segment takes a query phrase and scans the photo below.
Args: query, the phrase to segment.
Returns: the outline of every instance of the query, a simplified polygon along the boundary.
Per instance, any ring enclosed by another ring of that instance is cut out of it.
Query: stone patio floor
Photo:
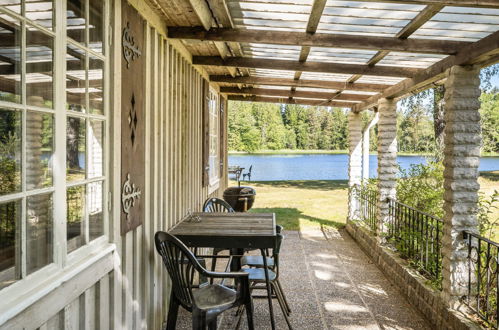
[[[363,252],[345,230],[330,229],[322,230],[318,227],[304,231],[284,231],[285,237],[281,251],[280,280],[292,310],[290,318],[294,329],[431,329],[431,327],[420,313],[413,308],[377,267]],[[270,329],[270,321],[268,311],[268,303],[266,299],[254,299],[254,320],[256,329]],[[235,310],[228,310],[219,319],[219,329],[235,329]],[[191,314],[180,308],[177,329],[191,329]],[[277,329],[288,329],[277,300],[274,300],[274,310]],[[240,329],[247,329],[245,314]]]

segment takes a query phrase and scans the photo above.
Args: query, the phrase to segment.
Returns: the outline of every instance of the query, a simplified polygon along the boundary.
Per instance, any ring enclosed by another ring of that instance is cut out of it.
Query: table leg
[[[230,266],[230,270],[234,272],[236,272],[240,271],[242,266],[241,263],[241,257],[233,257]],[[238,248],[234,248],[230,250],[230,254],[233,256],[236,255],[240,256],[244,254],[244,249]]]
[[[271,322],[271,326],[272,330],[276,329],[275,328],[275,323],[273,311],[272,298],[272,291],[269,276],[267,264],[267,256],[265,250],[266,249],[260,249],[261,251],[262,256],[263,260],[265,277],[267,293],[269,305],[269,310]]]

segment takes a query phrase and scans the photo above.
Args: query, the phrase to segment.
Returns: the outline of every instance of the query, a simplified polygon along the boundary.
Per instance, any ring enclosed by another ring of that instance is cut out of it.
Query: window
[[[104,87],[105,74],[104,19],[108,4],[100,0],[67,1],[64,5],[58,2],[25,0],[26,1],[0,0],[0,39],[3,43],[0,49],[0,290],[51,264],[62,266],[67,254],[104,235],[104,205],[106,184],[105,171],[105,135],[107,124]],[[56,32],[54,26],[64,26],[64,21],[68,25],[65,31]],[[66,231],[66,240],[55,234]]]
[[[219,133],[220,129],[219,124],[219,98],[217,92],[210,87],[209,94],[209,102],[208,106],[209,114],[209,175],[209,192],[210,192],[218,188],[219,184],[220,172],[220,152]]]

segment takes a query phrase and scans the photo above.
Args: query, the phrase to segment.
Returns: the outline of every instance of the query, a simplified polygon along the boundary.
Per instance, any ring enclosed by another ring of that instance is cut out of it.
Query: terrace
[[[283,250],[283,284],[294,309],[292,320],[296,328],[474,328],[468,316],[497,329],[497,245],[479,236],[476,210],[478,201],[478,164],[480,153],[480,70],[499,62],[499,3],[495,0],[212,0],[34,1],[0,0],[0,99],[3,139],[11,139],[1,157],[10,167],[0,174],[6,184],[0,195],[1,234],[6,233],[0,269],[0,328],[69,328],[75,326],[134,329],[163,327],[167,315],[171,282],[153,247],[154,232],[172,228],[209,196],[220,196],[227,186],[226,119],[227,100],[349,108],[349,144],[348,219],[345,231],[322,228],[288,233]],[[396,201],[396,109],[398,100],[434,86],[444,87],[444,216],[439,219]],[[377,125],[378,182],[375,191],[365,191],[370,126]],[[258,328],[268,328],[264,306],[256,301]],[[361,113],[372,112],[372,121],[363,128]],[[228,312],[220,327],[234,323]],[[285,326],[278,314],[278,328]]]

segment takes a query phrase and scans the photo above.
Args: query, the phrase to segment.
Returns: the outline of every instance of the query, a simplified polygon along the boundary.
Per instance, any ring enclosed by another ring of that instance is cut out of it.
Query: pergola
[[[362,160],[362,139],[366,145],[368,129],[363,130],[359,113],[367,109],[378,111],[378,182],[379,198],[377,202],[378,236],[381,244],[387,230],[388,212],[387,198],[396,196],[396,100],[438,84],[445,84],[445,190],[443,248],[443,299],[452,306],[466,291],[468,276],[462,230],[477,232],[478,166],[480,153],[479,74],[481,68],[499,62],[499,0],[362,0],[356,1],[336,0],[147,0],[166,20],[169,38],[180,40],[191,55],[193,64],[201,66],[209,75],[210,80],[219,84],[221,93],[228,94],[228,100],[328,106],[349,108],[350,187],[360,183],[367,162]],[[358,204],[351,198],[349,219],[358,217]]]

